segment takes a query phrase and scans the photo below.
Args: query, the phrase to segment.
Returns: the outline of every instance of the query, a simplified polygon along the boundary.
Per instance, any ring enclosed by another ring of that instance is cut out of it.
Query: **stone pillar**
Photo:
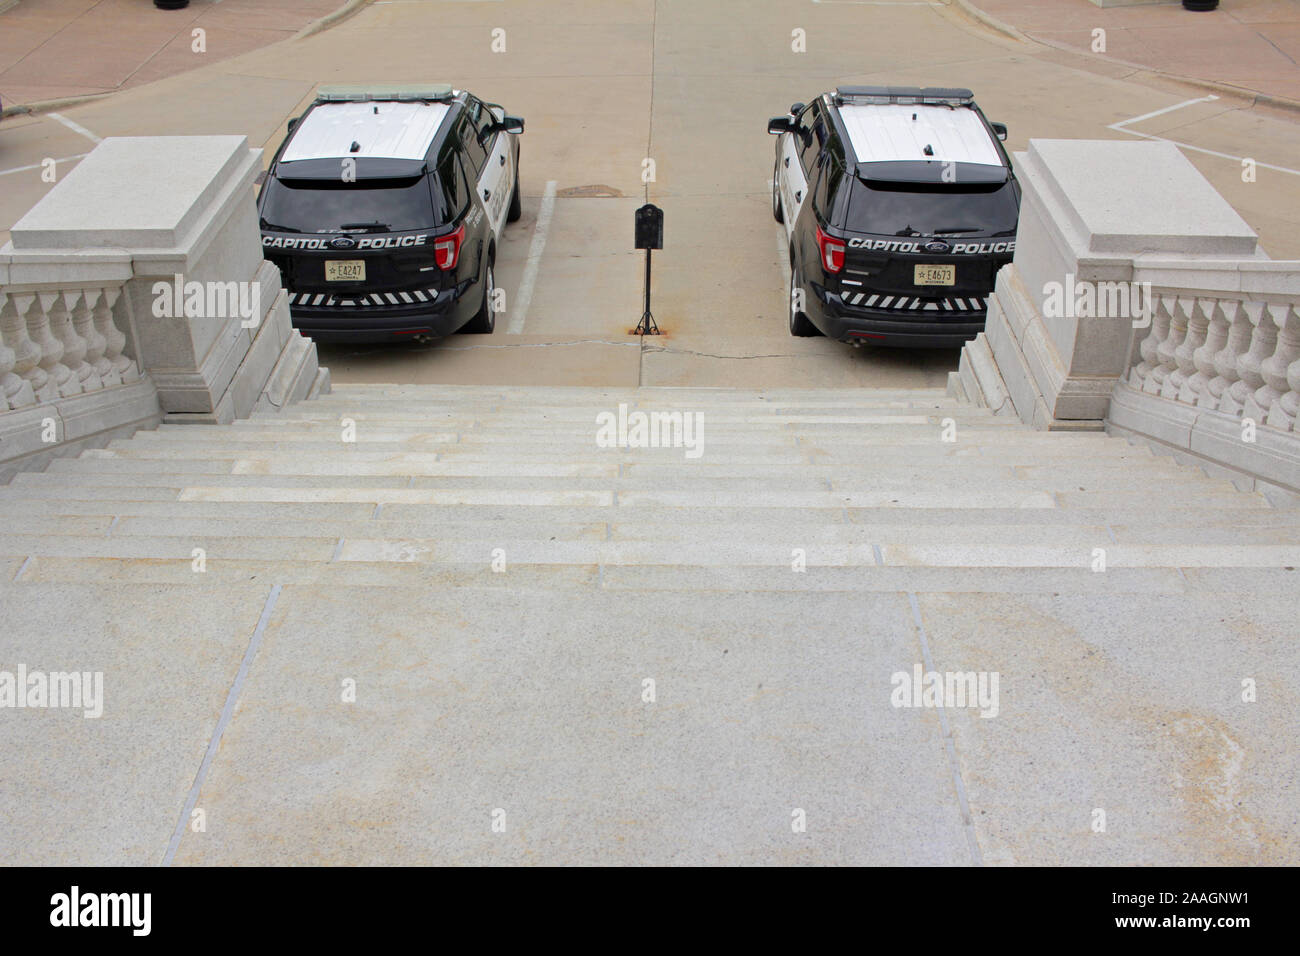
[[[1219,259],[1262,259],[1255,234],[1172,143],[1031,139],[1027,152],[1014,155],[1023,194],[1014,261],[999,272],[984,335],[962,349],[962,381],[979,381],[978,402],[1004,408],[1007,395],[1019,418],[1042,429],[1102,428],[1115,383],[1138,361],[1158,364],[1165,356],[1136,351],[1148,335],[1159,304],[1146,302],[1146,315],[1132,300],[1145,297],[1141,285],[1134,287],[1135,271],[1147,256],[1168,264]],[[1175,361],[1174,386],[1196,374],[1195,352],[1206,341],[1208,316],[1182,314],[1175,303],[1172,314],[1158,319],[1178,325],[1179,340],[1157,339]]]
[[[239,136],[107,138],[12,228],[10,244],[0,254],[13,288],[39,297],[27,313],[30,336],[42,349],[41,368],[56,378],[61,395],[92,378],[96,368],[111,381],[131,382],[134,372],[131,354],[155,387],[167,421],[228,422],[262,407],[276,407],[328,389],[328,370],[319,369],[314,344],[293,330],[278,270],[262,257],[253,183],[261,167],[261,154]],[[116,341],[107,294],[82,302],[53,293],[94,288],[121,288],[121,341]],[[48,317],[40,305],[45,298],[52,311]]]

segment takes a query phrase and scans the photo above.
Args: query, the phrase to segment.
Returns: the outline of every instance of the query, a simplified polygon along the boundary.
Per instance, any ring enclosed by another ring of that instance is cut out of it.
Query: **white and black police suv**
[[[521,212],[518,173],[520,118],[508,116],[502,108],[445,85],[391,87],[326,87],[303,115],[289,124],[289,133],[270,166],[258,203],[264,256],[281,268],[294,326],[314,338],[329,341],[389,341],[403,338],[432,339],[459,331],[490,334],[495,326],[493,263],[506,222],[518,219]]]
[[[798,336],[823,334],[839,341],[889,346],[956,347],[982,331],[997,270],[1013,258],[1021,192],[1002,144],[1007,128],[987,120],[966,89],[850,86],[825,94],[809,104],[795,103],[788,115],[769,120],[768,131],[777,135],[772,202],[774,217],[786,227],[792,276],[789,307],[789,331]]]

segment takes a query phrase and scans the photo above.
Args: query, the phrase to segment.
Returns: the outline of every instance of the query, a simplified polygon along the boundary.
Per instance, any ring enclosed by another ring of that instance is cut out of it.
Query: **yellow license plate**
[[[325,275],[326,281],[348,282],[357,281],[364,281],[366,277],[365,260],[327,260],[325,264]]]
[[[955,284],[955,264],[930,264],[928,265],[915,265],[914,270],[914,284],[918,286],[951,286]]]

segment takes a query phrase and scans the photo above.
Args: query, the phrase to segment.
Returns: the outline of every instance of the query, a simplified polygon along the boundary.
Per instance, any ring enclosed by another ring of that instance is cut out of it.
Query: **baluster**
[[[1169,387],[1175,387],[1174,378],[1178,378],[1176,400],[1188,404],[1196,404],[1199,391],[1204,385],[1204,380],[1195,363],[1195,353],[1205,344],[1214,300],[1197,298],[1188,302],[1187,332],[1186,337],[1173,354],[1179,370],[1170,378]]]
[[[50,332],[63,346],[61,362],[71,371],[67,389],[61,389],[61,394],[68,395],[83,393],[92,371],[84,360],[87,345],[73,330],[68,305],[62,292],[42,292],[37,295],[48,318]]]
[[[36,387],[44,383],[45,374],[37,365],[40,355],[39,349],[28,335],[26,326],[15,299],[0,294],[0,340],[13,355],[13,363],[7,373],[0,376],[0,388],[10,408],[20,408],[37,402]],[[33,370],[40,374],[32,375]],[[38,380],[34,385],[33,378]]]
[[[1238,308],[1237,300],[1210,300],[1210,312],[1205,343],[1192,355],[1198,373],[1195,377],[1197,394],[1196,401],[1197,406],[1213,408],[1217,406],[1220,392],[1215,392],[1214,385],[1218,377],[1214,359],[1228,341],[1229,330]]]
[[[77,290],[68,294],[68,298],[71,305],[72,325],[76,333],[86,344],[84,360],[90,372],[84,383],[86,390],[97,390],[104,387],[99,364],[107,340],[95,329],[90,300],[94,291],[84,290]]]
[[[140,380],[140,374],[135,362],[123,353],[126,340],[125,335],[117,327],[114,321],[112,309],[122,293],[120,288],[104,289],[94,308],[96,329],[105,336],[106,344],[105,357],[109,360],[116,378],[123,384]]]
[[[1225,303],[1225,314],[1229,319],[1228,339],[1224,347],[1216,353],[1213,360],[1216,376],[1210,383],[1210,391],[1215,400],[1209,405],[1214,409],[1234,414],[1240,409],[1234,408],[1230,392],[1231,388],[1239,379],[1236,359],[1248,349],[1253,329],[1250,314],[1245,307],[1248,303],[1234,302],[1230,313]]]
[[[1289,366],[1287,376],[1289,391],[1279,400],[1270,416],[1270,424],[1280,428],[1284,427],[1299,430],[1297,423],[1300,419],[1300,358]]]
[[[1243,378],[1243,362],[1255,343],[1257,331],[1261,325],[1264,303],[1256,301],[1244,301],[1241,306],[1246,328],[1235,342],[1230,332],[1229,345],[1221,356],[1236,345],[1235,353],[1224,358],[1227,370],[1222,374],[1232,382],[1223,392],[1218,410],[1231,415],[1240,416],[1251,393],[1262,384],[1262,378],[1253,384]]]
[[[1160,396],[1165,394],[1167,380],[1176,370],[1174,355],[1177,348],[1182,342],[1186,332],[1187,313],[1183,306],[1183,300],[1173,299],[1169,311],[1169,333],[1156,349],[1156,364],[1148,378],[1143,390]],[[1173,395],[1167,397],[1176,397],[1176,390]]]
[[[1151,373],[1158,363],[1157,352],[1159,346],[1169,333],[1169,322],[1173,300],[1168,297],[1161,297],[1153,304],[1151,330],[1139,345],[1139,352],[1143,360],[1130,371],[1129,380],[1133,388],[1145,391]]]
[[[1265,384],[1261,369],[1262,363],[1273,354],[1276,348],[1278,330],[1273,318],[1271,310],[1266,303],[1256,303],[1259,307],[1249,350],[1237,360],[1241,380],[1233,385],[1232,394],[1235,401],[1240,401],[1242,407],[1240,416],[1253,419],[1257,424],[1263,424],[1266,411],[1255,401],[1255,395]]]
[[[107,338],[98,326],[97,310],[105,292],[102,288],[84,290],[85,307],[89,316],[89,328],[94,337],[86,335],[91,344],[87,359],[94,368],[104,387],[121,384],[121,380],[107,355],[108,345]]]
[[[1294,386],[1289,381],[1290,369],[1300,361],[1300,312],[1295,304],[1281,304],[1273,307],[1274,318],[1279,328],[1277,347],[1273,355],[1262,364],[1261,369],[1266,385],[1256,393],[1256,401],[1263,405],[1262,399],[1268,399],[1266,424],[1287,431],[1294,425],[1295,417],[1294,401],[1295,397]],[[1290,411],[1282,402],[1288,396],[1293,399]]]
[[[61,352],[61,344],[50,335],[43,312],[34,293],[24,293],[13,296],[17,317],[18,335],[21,341],[30,347],[27,352],[28,363],[24,369],[22,348],[14,347],[18,357],[16,369],[30,384],[37,402],[54,401],[59,395],[59,384],[56,371],[60,367],[57,360]],[[62,367],[65,374],[70,376],[70,370]],[[52,356],[47,350],[57,350]]]

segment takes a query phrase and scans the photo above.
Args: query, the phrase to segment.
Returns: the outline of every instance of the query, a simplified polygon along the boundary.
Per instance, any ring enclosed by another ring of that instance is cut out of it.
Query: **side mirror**
[[[802,102],[796,102],[790,106],[790,114],[793,116],[801,112],[807,105]]]
[[[771,134],[782,134],[793,130],[794,124],[791,118],[787,116],[769,118],[767,130]]]
[[[287,124],[287,132],[292,133],[295,129],[299,122],[300,118],[291,118]]]
[[[998,122],[991,122],[990,125],[997,137],[1001,141],[1006,141],[1008,134],[1008,130],[1005,124]]]
[[[524,120],[516,116],[506,115],[502,120],[493,124],[491,128],[493,131],[511,133],[520,133],[524,132]]]

